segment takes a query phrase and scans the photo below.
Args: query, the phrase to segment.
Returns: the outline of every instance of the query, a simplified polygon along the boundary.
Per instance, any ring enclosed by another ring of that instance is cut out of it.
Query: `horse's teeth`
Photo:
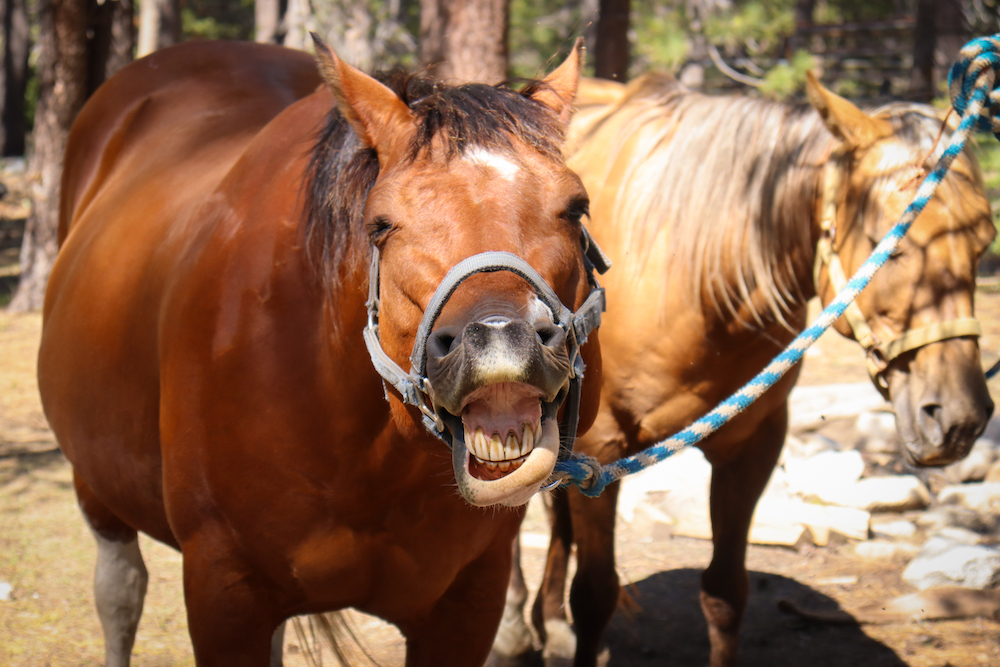
[[[503,446],[501,442],[499,434],[494,433],[490,439],[489,448],[489,459],[492,461],[499,461],[504,459],[503,452]]]
[[[523,430],[523,439],[520,454],[523,456],[529,454],[533,449],[535,440],[533,428],[529,424],[525,424]]]
[[[496,467],[502,472],[506,472],[510,470],[511,466],[511,461],[503,461],[498,463]]]
[[[488,469],[494,471],[498,469],[498,463],[491,461],[487,461],[485,464]]]
[[[477,428],[475,435],[475,444],[474,449],[476,456],[482,460],[489,460],[489,449],[486,436],[481,428]]]
[[[516,436],[513,432],[510,432],[507,437],[504,453],[504,458],[508,460],[516,458],[520,456],[520,445]]]

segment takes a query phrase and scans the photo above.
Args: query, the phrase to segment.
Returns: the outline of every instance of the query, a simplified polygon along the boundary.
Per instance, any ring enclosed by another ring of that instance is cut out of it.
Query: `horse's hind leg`
[[[710,505],[714,547],[712,561],[702,575],[701,606],[707,622],[711,649],[710,667],[733,667],[737,660],[738,633],[748,598],[749,583],[745,562],[749,530],[756,505],[778,460],[787,429],[787,412],[783,406],[768,417],[749,438],[738,444],[736,452],[725,452],[730,456],[717,456],[710,450],[706,453],[713,466]]]
[[[146,592],[148,576],[140,551],[136,531],[128,526],[101,504],[78,476],[74,477],[79,504],[97,542],[98,551],[94,582],[95,600],[105,639],[106,667],[128,667]]]

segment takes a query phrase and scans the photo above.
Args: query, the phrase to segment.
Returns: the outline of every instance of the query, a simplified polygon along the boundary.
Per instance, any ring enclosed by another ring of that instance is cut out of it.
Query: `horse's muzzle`
[[[518,383],[534,387],[544,402],[552,402],[565,387],[571,372],[565,332],[551,322],[529,323],[525,320],[497,317],[470,323],[457,332],[446,327],[433,333],[428,340],[428,376],[434,389],[435,403],[453,415],[460,416],[471,394],[488,385],[500,383]]]
[[[453,457],[459,490],[474,505],[522,505],[549,477],[558,454],[560,437],[556,413],[565,396],[572,373],[566,332],[548,320],[531,323],[519,318],[493,316],[472,321],[459,329],[443,327],[428,338],[428,375],[435,405],[447,412],[444,419],[452,435]]]
[[[994,409],[979,362],[978,348],[973,340],[956,338],[929,345],[900,359],[901,363],[892,365],[887,374],[891,402],[896,413],[897,428],[903,440],[905,454],[910,463],[920,466],[944,466],[964,458],[986,426]]]

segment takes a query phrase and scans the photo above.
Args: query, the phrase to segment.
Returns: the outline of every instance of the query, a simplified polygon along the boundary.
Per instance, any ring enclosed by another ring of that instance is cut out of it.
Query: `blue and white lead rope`
[[[962,151],[971,130],[975,127],[991,131],[1000,138],[1000,92],[994,90],[995,73],[1000,67],[1000,34],[974,40],[962,49],[959,60],[950,71],[949,87],[954,107],[961,117],[961,122],[934,169],[921,184],[913,201],[836,298],[823,310],[815,322],[795,338],[786,349],[753,379],[699,420],[675,435],[633,456],[603,466],[594,458],[574,452],[570,459],[556,463],[553,480],[565,484],[576,484],[586,496],[596,497],[610,484],[627,475],[638,472],[667,458],[683,448],[697,443],[712,434],[749,406],[801,360],[805,352],[843,313],[847,307],[868,284],[876,271],[881,268],[933,195],[956,156]],[[988,115],[980,115],[988,99]]]

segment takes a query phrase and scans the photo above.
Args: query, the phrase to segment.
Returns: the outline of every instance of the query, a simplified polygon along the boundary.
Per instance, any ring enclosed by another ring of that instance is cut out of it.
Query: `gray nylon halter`
[[[458,263],[447,273],[430,300],[417,331],[410,359],[411,370],[407,373],[386,354],[381,345],[378,334],[380,301],[379,296],[380,252],[373,247],[369,275],[368,320],[363,332],[364,340],[375,369],[385,381],[399,392],[404,403],[417,407],[423,415],[423,422],[427,430],[450,446],[446,433],[446,427],[433,402],[433,390],[426,374],[426,343],[433,327],[444,307],[461,283],[476,274],[503,271],[514,273],[528,282],[542,301],[552,312],[558,326],[566,333],[572,374],[566,397],[562,432],[575,439],[579,410],[580,388],[585,368],[579,349],[585,342],[591,332],[599,326],[605,306],[604,290],[598,284],[593,271],[603,274],[610,268],[610,261],[584,227],[581,236],[584,260],[591,291],[579,310],[575,313],[564,306],[554,291],[526,261],[512,253],[493,251],[477,254]]]

